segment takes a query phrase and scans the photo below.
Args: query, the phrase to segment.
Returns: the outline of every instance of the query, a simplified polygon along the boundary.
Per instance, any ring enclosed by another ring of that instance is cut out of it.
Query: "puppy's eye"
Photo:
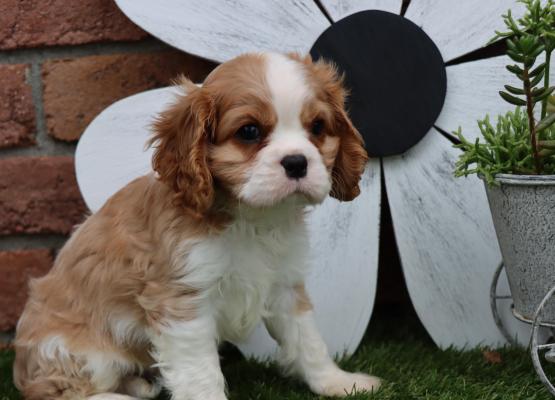
[[[260,130],[257,125],[251,124],[242,126],[236,133],[235,136],[245,143],[255,143],[261,140],[261,134]]]
[[[313,135],[318,136],[323,132],[325,125],[323,120],[321,119],[316,119],[312,124],[311,131]]]

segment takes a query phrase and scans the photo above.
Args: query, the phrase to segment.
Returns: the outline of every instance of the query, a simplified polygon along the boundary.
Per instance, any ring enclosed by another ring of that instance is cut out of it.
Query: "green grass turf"
[[[486,363],[481,349],[474,349],[464,352],[452,350],[441,351],[434,346],[414,316],[393,317],[377,312],[372,321],[362,345],[353,357],[340,363],[346,370],[367,372],[384,378],[385,383],[382,390],[372,396],[365,394],[353,394],[350,399],[366,399],[371,398],[376,400],[423,399],[453,400],[458,399],[493,399],[497,400],[520,399],[535,400],[552,398],[539,381],[532,367],[528,353],[523,349],[507,348],[499,350],[502,360],[500,364]],[[232,348],[226,348],[222,354],[222,363],[232,400],[255,399],[265,400],[274,399],[307,400],[320,398],[311,394],[303,384],[293,379],[280,377],[277,368],[242,359]],[[3,350],[0,354],[0,400],[11,400],[20,398],[11,381],[11,365],[13,361],[13,352]]]

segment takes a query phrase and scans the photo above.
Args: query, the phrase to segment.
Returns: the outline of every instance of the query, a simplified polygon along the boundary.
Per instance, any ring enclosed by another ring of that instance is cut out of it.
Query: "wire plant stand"
[[[545,295],[535,312],[533,319],[527,318],[517,312],[512,304],[511,309],[513,317],[520,321],[532,325],[532,330],[529,345],[529,350],[534,368],[540,380],[552,395],[555,396],[555,387],[546,374],[542,362],[541,354],[543,353],[543,358],[546,362],[555,363],[555,343],[540,343],[540,328],[547,328],[551,332],[548,341],[555,341],[555,323],[542,320],[543,316],[543,312],[550,299],[554,301],[555,289],[555,285]],[[512,345],[516,345],[517,343],[514,337],[508,331],[500,316],[497,304],[498,300],[505,300],[512,299],[511,295],[497,293],[498,285],[501,274],[505,267],[502,261],[494,273],[490,289],[490,303],[493,316],[495,323],[506,340]]]

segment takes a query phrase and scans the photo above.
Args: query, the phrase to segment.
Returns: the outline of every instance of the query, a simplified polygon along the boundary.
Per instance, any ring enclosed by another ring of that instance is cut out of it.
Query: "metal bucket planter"
[[[555,175],[543,176],[513,175],[500,174],[496,176],[498,186],[486,185],[486,189],[494,224],[507,274],[514,305],[514,315],[525,322],[533,322],[536,310],[546,295],[555,285]],[[542,313],[544,322],[555,324],[555,304],[546,304]]]

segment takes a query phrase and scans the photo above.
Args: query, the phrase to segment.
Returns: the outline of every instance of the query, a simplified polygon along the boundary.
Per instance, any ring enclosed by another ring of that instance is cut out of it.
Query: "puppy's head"
[[[321,202],[328,194],[340,200],[353,200],[359,193],[358,183],[367,160],[361,137],[350,121],[344,108],[345,94],[341,79],[332,65],[292,55],[288,56],[273,53],[243,55],[219,66],[207,78],[201,88],[186,80],[182,82],[186,95],[179,98],[168,110],[161,114],[154,126],[155,133],[152,141],[156,147],[152,165],[162,181],[170,185],[176,193],[176,200],[194,215],[203,216],[211,209],[215,198],[215,186],[220,187],[239,201],[253,207],[270,207],[294,196],[309,204]]]

